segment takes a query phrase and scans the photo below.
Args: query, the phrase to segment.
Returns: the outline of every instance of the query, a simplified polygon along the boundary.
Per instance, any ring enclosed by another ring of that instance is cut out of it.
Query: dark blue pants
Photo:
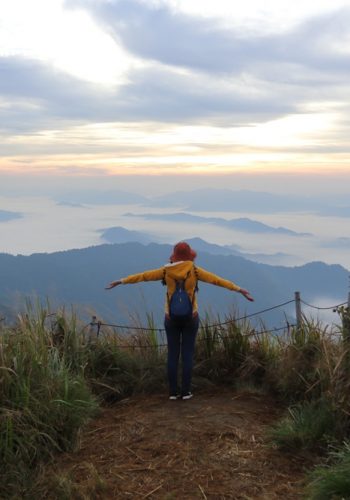
[[[167,366],[169,386],[169,392],[174,395],[177,394],[177,388],[178,368],[180,353],[181,351],[182,367],[182,375],[181,394],[187,394],[191,389],[191,384],[195,343],[196,336],[198,331],[199,323],[199,315],[182,324],[179,324],[169,318],[165,318],[165,328],[167,337],[168,349],[168,359]]]

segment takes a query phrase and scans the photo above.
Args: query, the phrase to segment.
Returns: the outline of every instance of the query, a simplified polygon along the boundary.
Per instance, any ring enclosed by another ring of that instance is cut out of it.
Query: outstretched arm
[[[197,276],[199,280],[212,284],[226,288],[230,290],[238,292],[242,294],[246,299],[250,301],[254,301],[253,297],[252,297],[248,291],[242,288],[233,282],[222,278],[201,268],[196,267],[197,271]]]
[[[132,284],[141,282],[146,281],[158,281],[163,279],[164,270],[161,268],[159,269],[151,270],[136,274],[128,276],[119,280],[113,281],[104,288],[107,290],[111,289],[121,284]]]

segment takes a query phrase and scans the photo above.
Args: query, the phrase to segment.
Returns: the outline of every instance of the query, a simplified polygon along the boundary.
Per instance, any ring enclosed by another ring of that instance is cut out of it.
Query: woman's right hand
[[[107,290],[109,290],[123,283],[122,282],[121,280],[120,280],[116,280],[118,281],[114,281],[108,284],[105,288]]]

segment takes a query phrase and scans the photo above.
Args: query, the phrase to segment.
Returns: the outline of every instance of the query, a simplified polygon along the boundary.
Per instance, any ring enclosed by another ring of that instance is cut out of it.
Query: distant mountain
[[[149,243],[154,242],[156,239],[147,234],[142,232],[131,230],[118,226],[97,231],[101,233],[101,238],[105,241],[109,243],[126,243],[130,242]]]
[[[22,214],[18,212],[14,212],[10,211],[0,210],[0,222],[5,222],[21,218],[23,217],[23,214]]]
[[[56,203],[57,206],[62,206],[72,208],[89,208],[84,205],[80,203],[64,201],[61,201]]]
[[[280,252],[273,254],[262,254],[255,253],[253,254],[242,251],[238,245],[218,245],[206,242],[206,241],[200,238],[196,237],[196,238],[185,239],[197,252],[204,252],[215,255],[236,255],[255,262],[277,265],[280,265],[290,260],[291,256],[287,254]]]
[[[208,242],[198,237],[186,238],[186,241],[198,252],[204,252],[215,255],[236,255],[257,262],[278,265],[289,262],[292,256],[291,255],[280,252],[273,254],[254,253],[254,254],[245,252],[237,245],[219,245]],[[159,243],[158,238],[146,233],[131,230],[121,227],[113,227],[108,229],[97,231],[101,233],[101,239],[109,243],[122,243],[137,242],[145,244],[150,243]],[[172,243],[175,244],[176,240]]]
[[[303,197],[273,194],[273,193],[244,190],[217,189],[209,188],[190,191],[181,191],[168,194],[152,199],[148,204],[153,207],[178,207],[182,209],[194,211],[218,211],[249,212],[269,213],[278,212],[301,211],[315,209],[315,201]]]
[[[346,217],[350,217],[350,207],[346,198],[337,200],[329,198],[326,202],[324,198],[314,198],[292,194],[294,195],[276,194],[269,192],[207,188],[188,191],[181,191],[165,194],[161,196],[150,199],[146,205],[154,207],[167,208],[175,207],[181,210],[204,212],[217,212],[256,213],[297,212],[312,212],[316,214],[327,216]]]
[[[350,237],[340,237],[333,240],[323,243],[322,246],[328,248],[348,249],[350,252]]]
[[[319,210],[318,214],[322,216],[332,216],[337,217],[346,218],[350,217],[350,206],[348,205],[346,206],[326,206]]]
[[[205,252],[214,255],[233,255],[240,256],[244,257],[243,253],[238,249],[241,248],[237,245],[233,246],[221,245],[210,243],[198,237],[192,238],[186,238],[186,242],[190,244],[192,248],[193,248],[198,252]]]
[[[278,234],[290,236],[312,236],[312,233],[299,233],[283,227],[273,227],[265,224],[258,221],[247,218],[239,218],[227,220],[227,219],[215,217],[206,217],[194,215],[182,212],[166,214],[153,214],[148,213],[144,214],[140,214],[126,213],[125,216],[132,217],[140,217],[149,220],[159,220],[173,222],[177,222],[201,224],[210,224],[249,233],[263,233]]]
[[[159,282],[134,285],[125,285],[109,291],[104,290],[105,285],[111,281],[127,275],[159,267],[168,261],[173,246],[156,244],[143,245],[139,243],[106,245],[49,254],[35,254],[28,256],[0,254],[0,303],[8,307],[18,303],[19,298],[38,296],[45,304],[48,297],[53,307],[63,304],[67,306],[74,305],[85,311],[87,319],[93,310],[101,317],[115,323],[130,323],[135,316],[144,324],[147,312],[152,312],[158,325],[162,324],[164,289]],[[255,263],[234,255],[211,255],[202,251],[198,257],[197,264],[250,290],[256,299],[255,303],[248,303],[241,295],[200,282],[199,301],[202,313],[208,308],[216,319],[217,314],[223,314],[238,308],[240,313],[252,313],[293,299],[294,291],[299,290],[303,299],[310,302],[316,297],[333,297],[334,303],[341,302],[346,298],[348,282],[348,271],[340,266],[315,262],[299,267],[288,268]],[[293,304],[264,313],[262,319],[266,325],[277,326],[284,323],[286,316],[293,319],[294,309]]]
[[[275,227],[270,226],[260,222],[246,218],[235,219],[229,220],[227,225],[233,228],[244,232],[255,233],[268,233],[285,235],[292,236],[312,236],[312,233],[299,233],[281,226]]]
[[[258,191],[208,188],[188,191],[180,191],[167,193],[160,196],[148,196],[121,190],[109,189],[105,190],[95,189],[68,189],[58,195],[53,195],[53,199],[60,204],[67,204],[71,206],[88,205],[141,205],[146,207],[165,208],[176,208],[183,211],[206,212],[220,212],[253,213],[269,214],[279,212],[311,212],[325,216],[350,217],[350,208],[345,197],[339,200],[330,198],[325,202],[324,198],[313,198],[294,194],[289,195]]]
[[[71,191],[67,190],[64,195],[60,195],[60,197],[55,199],[59,204],[78,205],[84,204],[87,205],[102,205],[107,204],[120,205],[147,204],[149,200],[144,196],[119,190],[106,190],[104,191],[96,189],[97,190],[88,189],[90,190],[77,190]]]

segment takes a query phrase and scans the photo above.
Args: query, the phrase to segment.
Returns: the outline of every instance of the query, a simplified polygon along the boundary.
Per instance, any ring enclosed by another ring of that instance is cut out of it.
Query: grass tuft
[[[289,450],[304,449],[318,449],[325,447],[335,432],[336,426],[336,414],[329,405],[329,401],[315,401],[300,403],[289,408],[287,416],[270,429],[269,434],[270,439],[280,448]]]
[[[339,500],[345,499],[350,497],[350,442],[345,442],[343,446],[337,450],[330,453],[327,465],[323,465],[317,466],[313,472],[309,476],[311,482],[308,486],[307,491],[309,500],[326,500],[330,499]]]

